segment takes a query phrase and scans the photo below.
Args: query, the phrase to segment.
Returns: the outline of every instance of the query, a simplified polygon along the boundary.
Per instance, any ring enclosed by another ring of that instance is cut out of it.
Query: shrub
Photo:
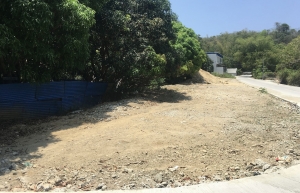
[[[265,74],[264,72],[264,77],[267,79],[271,79],[276,78],[276,73],[274,72],[266,72]]]
[[[231,78],[235,79],[236,77],[232,75],[227,73],[221,74],[213,72],[211,74],[218,77],[225,78]]]
[[[290,73],[290,70],[286,68],[282,70],[280,70],[277,74],[277,76],[281,84],[288,84],[288,83],[287,79]]]
[[[300,86],[300,70],[296,70],[298,71],[291,71],[288,76],[287,78],[287,82],[289,85]]]
[[[238,69],[237,71],[237,75],[242,75],[243,73],[242,69]]]

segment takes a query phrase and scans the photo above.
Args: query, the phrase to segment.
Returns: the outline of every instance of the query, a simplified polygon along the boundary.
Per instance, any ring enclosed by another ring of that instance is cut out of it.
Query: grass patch
[[[264,93],[268,93],[266,89],[261,87],[260,89],[259,87],[259,92]]]
[[[235,79],[236,77],[232,75],[227,73],[221,74],[213,72],[211,74],[218,77],[225,78],[230,78]]]

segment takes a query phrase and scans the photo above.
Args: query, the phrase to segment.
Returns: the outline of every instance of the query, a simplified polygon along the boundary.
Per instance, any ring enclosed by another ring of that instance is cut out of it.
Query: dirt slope
[[[209,84],[216,83],[216,84],[220,83],[224,83],[225,81],[225,80],[218,77],[212,75],[208,72],[201,69],[200,68],[199,72],[197,72],[193,75],[192,80],[192,82],[197,83],[205,83]]]
[[[134,189],[160,187],[174,187],[224,180],[230,180],[274,171],[283,164],[275,161],[276,156],[288,155],[288,165],[300,159],[300,116],[289,104],[269,96],[234,80],[217,78],[201,70],[197,78],[201,76],[207,84],[172,85],[164,86],[161,90],[142,94],[137,97],[116,102],[105,103],[88,110],[75,112],[69,115],[61,117],[54,117],[46,121],[30,125],[16,125],[17,128],[38,130],[39,132],[28,136],[19,138],[14,145],[7,145],[3,144],[0,148],[0,191],[55,191],[109,189]]]

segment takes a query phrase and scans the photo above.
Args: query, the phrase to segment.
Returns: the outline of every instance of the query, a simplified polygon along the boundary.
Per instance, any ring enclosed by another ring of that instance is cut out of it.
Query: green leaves
[[[92,49],[91,56],[91,65],[84,70],[97,79],[115,83],[118,92],[122,92],[142,89],[154,82],[161,82],[165,76],[166,66],[168,62],[166,55],[170,48],[169,44],[169,40],[174,37],[171,21],[171,13],[169,1],[165,0],[150,1],[146,0],[122,0],[113,1],[111,0],[104,6],[102,10],[96,14],[96,24],[92,29],[91,45]]]
[[[75,71],[84,67],[86,61],[89,55],[89,30],[95,22],[94,17],[95,12],[91,9],[80,3],[76,0],[41,0],[37,1],[31,0],[3,0],[0,4],[3,8],[0,19],[1,27],[0,41],[3,42],[0,46],[0,63],[2,76],[17,76],[22,81],[38,82],[43,81],[50,81],[54,79],[63,79],[72,77]]]
[[[176,77],[179,76],[190,75],[196,71],[198,71],[201,67],[206,61],[206,56],[205,52],[201,49],[200,43],[197,36],[193,30],[185,27],[179,22],[177,22],[173,21],[173,28],[176,34],[176,39],[169,42],[174,50],[175,56],[177,58],[177,62],[176,65],[179,66],[179,70],[176,75]]]

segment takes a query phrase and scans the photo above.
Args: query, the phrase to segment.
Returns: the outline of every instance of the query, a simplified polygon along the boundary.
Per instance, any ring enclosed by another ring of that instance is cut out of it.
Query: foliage
[[[231,74],[226,73],[222,74],[217,73],[213,72],[211,74],[218,77],[225,78],[230,78],[235,79],[236,77]]]
[[[266,94],[269,92],[264,88],[260,87],[262,88],[259,88],[259,92]]]
[[[241,71],[252,71],[253,77],[265,79],[266,78],[274,78],[276,75],[284,84],[294,84],[297,79],[297,75],[296,71],[300,68],[300,30],[291,29],[289,25],[285,23],[280,23],[276,22],[274,30],[265,30],[258,32],[244,30],[230,34],[226,33],[207,38],[198,38],[202,43],[203,48],[208,52],[220,52],[224,57],[224,64],[229,68],[237,68]],[[287,78],[293,74],[293,78]]]
[[[287,80],[289,75],[291,71],[292,70],[290,70],[286,68],[284,69],[280,69],[282,70],[278,71],[277,75],[279,80],[281,84],[288,84],[288,81]]]
[[[281,83],[285,84],[289,84],[297,86],[300,86],[300,81],[299,77],[300,71],[300,36],[296,37],[298,38],[293,39],[290,43],[286,45],[280,54],[280,63],[281,64],[277,65],[278,77]]]
[[[290,85],[296,86],[300,86],[300,70],[293,70],[289,75],[287,78],[287,83]]]
[[[90,28],[94,23],[94,11],[75,0],[51,1],[47,0],[36,1],[26,0],[4,0],[0,2],[0,10],[1,14],[0,21],[0,64],[1,76],[14,76],[18,77],[20,81],[28,81],[32,82],[41,81],[48,81],[58,79],[66,79],[75,76],[75,70],[83,68],[86,61],[89,55],[89,46],[88,41]]]
[[[276,50],[274,46],[274,43],[270,36],[265,35],[264,33],[261,33],[254,36],[245,39],[239,38],[236,41],[236,45],[237,49],[238,49],[233,56],[236,61],[239,61],[244,71],[250,71],[255,68],[259,65],[263,65],[268,69],[272,71],[274,71],[276,67],[276,55],[273,53],[276,53]]]
[[[299,36],[293,40],[286,46],[284,48],[280,54],[280,61],[281,63],[277,66],[277,70],[282,70],[280,69],[286,68],[296,70],[300,69],[300,36]]]
[[[202,69],[208,72],[213,72],[214,70],[213,62],[206,54],[206,62],[204,63],[203,64],[201,68]]]
[[[170,75],[174,78],[180,76],[189,76],[200,69],[201,68],[203,64],[207,62],[207,57],[205,53],[201,47],[198,37],[193,30],[182,25],[183,24],[177,21],[173,21],[173,28],[175,32],[177,38],[171,41],[170,42],[171,46],[174,51],[174,55],[175,59],[173,63],[174,66],[177,66],[178,71]]]
[[[244,72],[240,69],[237,69],[237,75],[242,75],[243,73]]]
[[[300,35],[300,31],[297,32],[295,29],[290,29],[290,26],[288,24],[284,23],[275,22],[275,29],[271,34],[272,38],[274,39],[275,43],[279,44],[281,43],[286,44],[290,42],[299,35]]]
[[[100,12],[96,13],[96,25],[92,28],[90,41],[92,49],[90,57],[90,61],[86,67],[85,74],[86,79],[93,77],[93,80],[110,82],[115,84],[117,92],[123,92],[139,90],[154,83],[162,83],[165,76],[166,67],[167,63],[170,59],[170,51],[169,40],[175,37],[172,28],[172,14],[169,1],[165,0],[152,1],[142,0],[138,1],[134,0],[118,0],[114,1],[110,0],[103,8]]]

